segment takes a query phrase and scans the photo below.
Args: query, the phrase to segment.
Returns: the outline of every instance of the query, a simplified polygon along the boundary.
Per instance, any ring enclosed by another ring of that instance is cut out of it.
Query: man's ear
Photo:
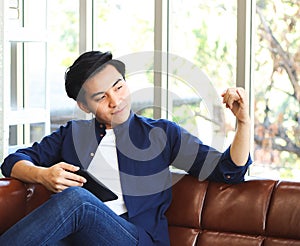
[[[91,113],[91,112],[87,105],[84,103],[80,101],[77,101],[77,105],[78,105],[80,109],[86,113]]]

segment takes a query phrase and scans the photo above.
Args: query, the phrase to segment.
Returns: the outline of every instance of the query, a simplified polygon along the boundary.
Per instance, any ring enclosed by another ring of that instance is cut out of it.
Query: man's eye
[[[106,97],[104,96],[96,98],[95,99],[96,103],[97,102],[101,101]]]

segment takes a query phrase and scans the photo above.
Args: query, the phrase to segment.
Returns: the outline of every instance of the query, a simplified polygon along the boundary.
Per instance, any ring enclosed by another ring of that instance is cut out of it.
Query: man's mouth
[[[121,113],[126,107],[126,105],[123,105],[122,108],[119,108],[115,110],[112,114],[115,115]]]

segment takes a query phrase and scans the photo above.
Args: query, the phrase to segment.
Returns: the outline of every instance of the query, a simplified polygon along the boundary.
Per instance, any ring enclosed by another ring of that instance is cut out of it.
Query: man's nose
[[[109,98],[110,96],[110,102],[109,100],[110,106],[111,107],[115,107],[119,104],[120,100],[119,96],[114,93],[110,93]]]

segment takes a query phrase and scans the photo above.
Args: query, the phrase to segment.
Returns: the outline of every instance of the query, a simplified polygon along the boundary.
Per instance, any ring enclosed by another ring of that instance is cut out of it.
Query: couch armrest
[[[0,231],[0,235],[13,225],[19,220],[29,213],[34,209],[50,198],[51,192],[49,191],[41,185],[37,184],[27,184],[15,179],[9,178],[0,178]]]

